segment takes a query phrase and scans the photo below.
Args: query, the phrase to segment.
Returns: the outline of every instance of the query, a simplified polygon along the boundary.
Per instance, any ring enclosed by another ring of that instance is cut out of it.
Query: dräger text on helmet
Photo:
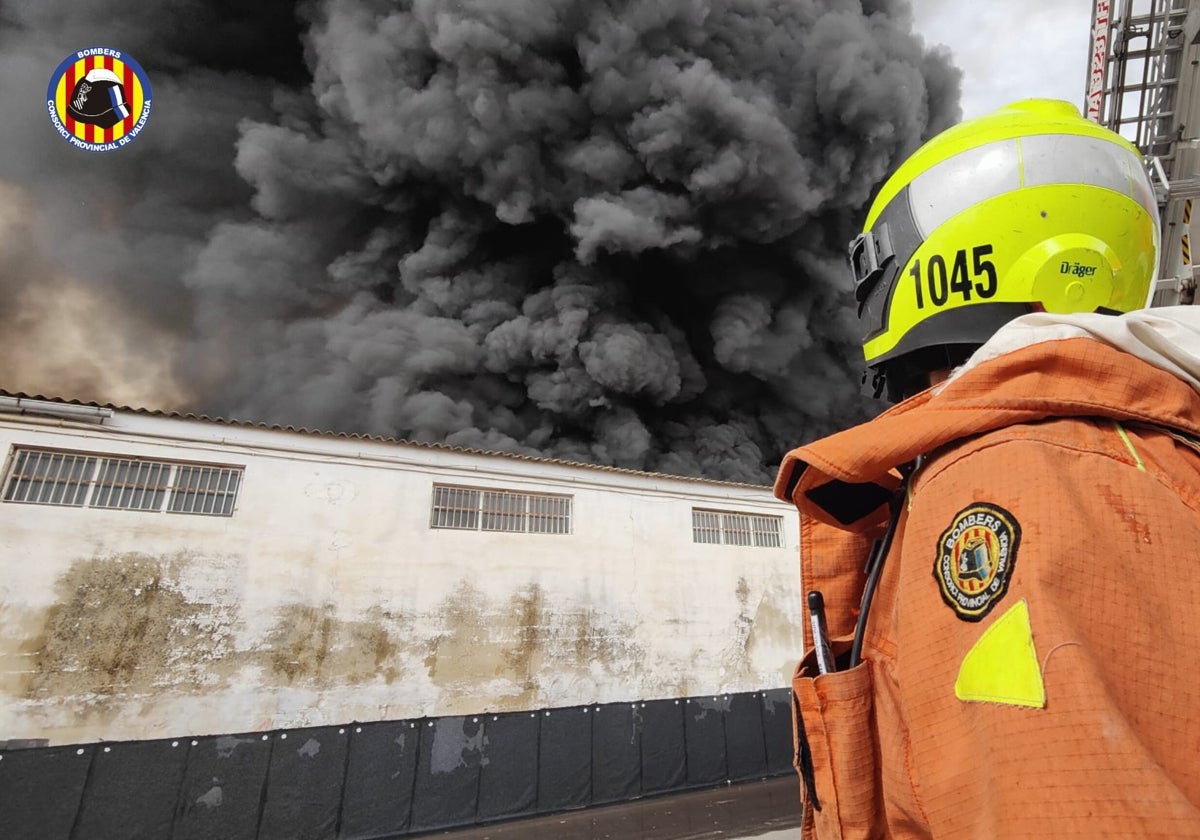
[[[1076,262],[1062,261],[1060,265],[1060,274],[1073,274],[1078,277],[1086,277],[1094,275],[1097,271],[1097,266],[1090,266]]]

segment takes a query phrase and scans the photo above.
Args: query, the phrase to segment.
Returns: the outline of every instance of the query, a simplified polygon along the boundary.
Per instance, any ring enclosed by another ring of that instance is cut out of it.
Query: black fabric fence
[[[384,840],[451,828],[579,808],[792,772],[791,695],[787,688],[741,694],[581,706],[536,711],[354,724],[248,734],[0,750],[0,836],[11,840]]]

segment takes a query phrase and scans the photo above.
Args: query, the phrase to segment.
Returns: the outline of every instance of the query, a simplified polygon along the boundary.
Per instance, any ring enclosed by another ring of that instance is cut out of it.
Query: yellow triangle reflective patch
[[[989,627],[963,659],[955,684],[955,694],[960,700],[1037,708],[1044,708],[1046,700],[1044,684],[1033,641],[1027,601],[1022,598]]]

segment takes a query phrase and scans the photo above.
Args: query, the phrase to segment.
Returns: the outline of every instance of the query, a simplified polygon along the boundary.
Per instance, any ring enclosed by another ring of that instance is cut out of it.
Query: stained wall
[[[0,415],[0,451],[6,474],[14,445],[244,466],[237,510],[231,518],[0,503],[0,740],[42,738],[53,744],[225,733],[751,691],[786,686],[801,642],[795,512],[762,489],[468,452],[120,411],[100,425]],[[573,534],[546,535],[431,529],[430,513],[433,483],[573,495]],[[782,548],[696,544],[690,527],[693,506],[783,517]]]

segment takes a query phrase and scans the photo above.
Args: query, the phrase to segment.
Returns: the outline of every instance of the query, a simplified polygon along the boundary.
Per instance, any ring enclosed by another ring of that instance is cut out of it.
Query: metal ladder
[[[1085,100],[1089,117],[1127,138],[1142,151],[1158,198],[1162,229],[1159,270],[1152,305],[1195,302],[1198,268],[1191,263],[1192,201],[1200,196],[1200,92],[1200,0],[1093,0],[1091,51]]]

